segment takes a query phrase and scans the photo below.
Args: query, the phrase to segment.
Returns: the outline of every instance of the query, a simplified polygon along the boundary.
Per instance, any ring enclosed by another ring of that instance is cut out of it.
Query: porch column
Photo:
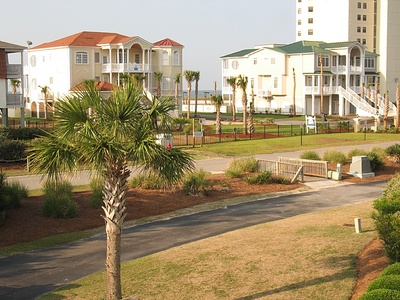
[[[109,51],[109,57],[110,61],[109,62],[110,66],[109,79],[111,84],[112,82],[112,50],[110,46]]]
[[[328,114],[331,115],[332,115],[333,100],[333,98],[332,94],[330,94],[329,99],[329,110]]]
[[[311,114],[314,115],[315,115],[315,97],[314,93],[312,93],[312,97],[311,108]]]
[[[344,114],[344,98],[341,92],[339,92],[339,116],[343,116]]]

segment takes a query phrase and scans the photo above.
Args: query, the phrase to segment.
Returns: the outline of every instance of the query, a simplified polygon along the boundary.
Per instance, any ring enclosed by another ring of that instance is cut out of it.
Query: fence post
[[[234,141],[236,141],[236,137],[237,131],[236,126],[234,129]]]
[[[280,128],[278,123],[277,127],[279,127],[277,129],[278,137],[280,137]]]
[[[293,126],[294,125],[290,124],[290,136],[293,136]]]
[[[264,140],[266,137],[266,126],[264,123],[263,136],[264,134]]]

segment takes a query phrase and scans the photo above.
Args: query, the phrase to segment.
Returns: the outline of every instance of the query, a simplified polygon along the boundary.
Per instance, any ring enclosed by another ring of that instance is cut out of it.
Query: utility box
[[[164,134],[157,134],[156,137],[156,144],[163,145],[165,147],[169,148],[169,149],[173,147],[173,139],[172,134],[162,133]]]
[[[366,156],[356,156],[352,157],[352,162],[350,166],[350,169],[349,174],[361,178],[365,178],[374,177],[376,173],[372,172],[371,173],[371,168],[369,158]]]

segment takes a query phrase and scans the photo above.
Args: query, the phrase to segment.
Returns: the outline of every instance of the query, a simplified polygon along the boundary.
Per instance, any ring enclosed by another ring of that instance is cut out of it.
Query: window
[[[365,68],[372,69],[376,68],[375,67],[375,58],[373,57],[366,57],[365,60]]]
[[[365,15],[363,15],[363,21],[366,21],[367,20],[367,16]]]
[[[223,62],[223,69],[229,69],[229,61],[226,59],[224,59]]]
[[[107,64],[108,62],[108,56],[103,56],[103,64]]]
[[[177,50],[176,49],[173,53],[173,65],[175,66],[179,66],[179,54]]]
[[[306,86],[312,86],[312,76],[306,76]]]
[[[302,9],[300,8],[298,8],[298,14],[301,14],[302,13]]]
[[[329,56],[327,55],[322,55],[322,66],[325,67],[329,67]],[[321,63],[321,58],[318,54],[317,61],[318,59],[318,67],[320,67],[321,66],[320,61]]]
[[[100,63],[100,53],[99,52],[95,52],[94,56],[95,62],[96,63]]]
[[[302,35],[300,30],[299,32],[298,30],[298,34],[296,35],[301,36]]]
[[[357,8],[360,9],[361,9],[362,5],[362,3],[360,2],[357,3]]]
[[[313,18],[308,18],[308,22],[309,24],[313,24]]]
[[[276,88],[278,88],[278,77],[274,77],[273,87]]]
[[[363,33],[366,33],[366,27],[363,27]]]
[[[361,43],[361,39],[359,38],[357,38],[357,42]]]
[[[136,64],[140,63],[140,54],[136,53],[134,56],[134,60]]]
[[[118,62],[121,63],[126,63],[127,61],[127,52],[123,49],[119,49],[118,54]]]
[[[308,12],[313,12],[313,6],[309,6],[308,8]]]
[[[301,25],[302,24],[302,20],[300,18],[297,23],[299,24],[297,25]]]
[[[299,3],[303,2],[301,1],[303,0],[298,0]]]
[[[313,29],[309,29],[308,31],[308,35],[313,35]]]
[[[271,58],[271,65],[275,65],[275,58]]]
[[[76,64],[88,64],[88,53],[86,52],[76,52]]]
[[[168,77],[162,77],[162,90],[170,90],[170,78]]]
[[[53,84],[53,77],[49,77],[49,84]]]
[[[357,16],[357,20],[360,21],[361,21],[361,15],[358,14]]]
[[[362,42],[363,45],[366,45],[366,39],[363,39]]]
[[[255,59],[254,57],[253,64],[256,65],[257,65],[257,61],[258,62],[256,57]]]
[[[363,3],[363,9],[367,9],[367,3]]]
[[[360,33],[361,31],[361,27],[359,25],[357,28],[357,32]]]
[[[163,61],[163,65],[169,65],[169,56],[168,52],[164,50],[162,55]]]
[[[232,67],[234,70],[238,69],[239,65],[239,62],[237,60],[233,60],[235,61],[232,61]]]

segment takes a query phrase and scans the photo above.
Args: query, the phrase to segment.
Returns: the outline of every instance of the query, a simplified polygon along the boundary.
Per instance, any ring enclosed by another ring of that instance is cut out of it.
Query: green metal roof
[[[334,53],[334,52],[322,46],[326,44],[326,43],[319,41],[300,41],[280,47],[279,48],[280,50],[287,54],[292,54],[313,53],[319,53],[327,54]]]
[[[229,54],[225,55],[219,58],[228,58],[239,57],[243,57],[252,53],[261,49],[245,49]]]

